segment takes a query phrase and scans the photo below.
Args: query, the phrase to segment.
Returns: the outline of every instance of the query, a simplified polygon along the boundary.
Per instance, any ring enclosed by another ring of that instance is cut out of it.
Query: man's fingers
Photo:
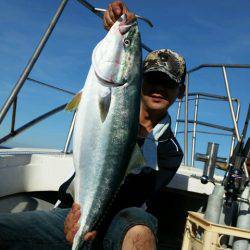
[[[104,14],[104,20],[103,18],[104,22],[104,25],[105,29],[109,30],[112,26],[114,23],[111,19],[109,15],[109,13],[107,10]]]
[[[74,211],[80,210],[80,205],[79,204],[74,202],[71,209],[74,213]]]
[[[116,19],[117,19],[121,16],[123,12],[123,8],[124,4],[120,1],[115,1],[117,2],[113,2],[111,5],[112,11]]]
[[[72,232],[73,238],[79,229],[79,225],[80,224],[76,223],[73,228],[72,231]]]
[[[114,14],[113,9],[111,5],[112,4],[109,4],[108,9],[109,16],[110,18],[113,22],[113,23],[116,22],[116,18]]]
[[[72,231],[69,231],[66,235],[66,239],[71,245],[73,242],[74,237]]]
[[[70,229],[72,227],[72,223],[73,217],[73,215],[74,217],[73,212],[69,212],[69,213],[66,218],[64,224],[64,231],[67,235],[67,233]]]
[[[74,203],[72,207],[65,220],[64,225],[64,233],[67,234],[69,230],[70,231],[73,228],[75,224],[77,224],[78,221],[81,215],[80,207],[79,205]]]
[[[108,16],[108,11],[106,11],[105,13],[104,11],[103,22],[104,28],[107,30],[109,30],[108,25],[106,21],[107,16],[106,18],[107,14]]]
[[[73,243],[73,240],[75,235],[79,229],[79,224],[75,224],[73,228],[67,232],[66,236],[66,240],[71,244]]]
[[[93,240],[96,236],[97,235],[97,231],[93,231],[86,233],[84,237],[85,242],[86,241],[90,241]]]
[[[127,22],[130,22],[136,18],[134,13],[129,12],[125,13],[127,14]]]
[[[77,211],[77,213],[76,211],[73,217],[73,224],[77,223],[80,218],[81,214],[81,211]]]
[[[134,17],[134,16],[131,12],[130,14],[127,7],[122,1],[116,1],[110,4],[109,3],[108,10],[104,13],[103,20],[103,21],[105,29],[109,30],[122,14],[126,13],[131,19],[131,21]],[[128,20],[130,20],[129,18]]]
[[[66,236],[66,240],[71,244],[72,244],[74,237],[79,228],[79,224],[77,223],[81,215],[80,205],[76,203],[73,203],[72,207],[65,220],[64,225],[64,232]]]

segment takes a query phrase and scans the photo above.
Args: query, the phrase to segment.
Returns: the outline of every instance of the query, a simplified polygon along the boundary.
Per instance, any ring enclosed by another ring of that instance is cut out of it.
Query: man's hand
[[[128,9],[125,4],[121,1],[114,1],[113,3],[109,4],[108,9],[104,14],[103,20],[105,29],[109,30],[113,25],[119,18],[122,14],[127,14],[127,20],[130,21],[135,18],[135,15],[132,13],[128,11]]]
[[[79,204],[75,203],[74,202],[70,211],[65,220],[64,225],[64,231],[67,241],[71,244],[73,243],[73,239],[79,228],[79,226],[78,221],[81,215],[80,206]],[[97,232],[95,231],[91,231],[93,232],[89,232],[84,236],[84,240],[86,241],[90,241],[93,240],[96,236]]]

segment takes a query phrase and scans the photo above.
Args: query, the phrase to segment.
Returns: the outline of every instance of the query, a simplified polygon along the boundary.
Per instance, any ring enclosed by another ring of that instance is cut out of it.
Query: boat
[[[162,190],[157,195],[149,210],[158,215],[159,219],[159,238],[158,249],[181,249],[187,215],[189,211],[205,213],[208,202],[208,198],[213,192],[215,184],[220,186],[228,169],[229,163],[238,142],[243,139],[238,128],[238,121],[240,117],[240,99],[231,96],[229,80],[227,73],[227,69],[250,69],[250,64],[220,64],[202,64],[188,70],[186,82],[186,94],[183,100],[179,100],[176,104],[176,115],[174,131],[176,136],[183,135],[184,160],[171,182]],[[8,141],[19,136],[23,132],[32,128],[41,122],[55,115],[64,110],[66,103],[62,104],[16,128],[16,116],[19,92],[27,81],[31,81],[36,85],[42,86],[45,90],[51,89],[71,95],[75,93],[30,77],[30,73],[42,51],[67,3],[67,0],[62,0],[49,26],[20,77],[0,111],[0,124],[7,120],[7,114],[11,115],[11,121],[8,126],[9,132],[0,138],[0,212],[7,212],[14,213],[23,211],[42,210],[52,209],[58,201],[58,189],[74,172],[72,152],[70,144],[75,120],[75,113],[72,118],[63,147],[59,149],[8,146]],[[190,92],[189,87],[192,82],[192,75],[197,72],[202,72],[210,68],[221,70],[223,79],[221,83],[225,87],[227,95],[198,91]],[[200,120],[198,114],[200,110],[199,106],[202,99],[214,102],[228,103],[234,127]],[[213,139],[213,135],[231,137],[231,142],[227,144],[228,157],[219,157],[218,152],[219,144]],[[207,148],[203,147],[203,152],[197,152],[197,144],[199,132],[210,134]],[[97,16],[102,17],[103,10],[96,8],[84,0],[77,0]],[[68,195],[72,199],[74,192],[73,181],[68,190]],[[209,131],[198,131],[198,127],[208,128]],[[192,107],[194,120],[190,119],[190,111]],[[143,44],[144,50],[151,51],[149,47]],[[243,114],[247,122],[250,115]],[[183,114],[180,110],[185,107]],[[183,124],[184,130],[180,130]],[[199,167],[195,167],[200,161]]]

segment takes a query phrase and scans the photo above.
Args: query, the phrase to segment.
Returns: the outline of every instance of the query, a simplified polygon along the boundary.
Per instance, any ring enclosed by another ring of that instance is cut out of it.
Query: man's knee
[[[151,250],[156,249],[156,240],[154,234],[149,227],[142,225],[136,225],[129,229],[126,234],[122,245],[122,250],[131,249],[136,249]]]

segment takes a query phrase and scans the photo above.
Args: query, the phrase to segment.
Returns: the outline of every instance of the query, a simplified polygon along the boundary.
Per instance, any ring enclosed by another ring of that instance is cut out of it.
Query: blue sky
[[[248,64],[250,55],[250,17],[249,12],[250,4],[248,0],[194,1],[159,1],[134,1],[128,0],[126,2],[131,11],[149,18],[155,24],[153,29],[140,21],[140,29],[143,42],[153,49],[170,48],[177,51],[185,57],[189,69],[204,63],[235,63]],[[90,63],[90,59],[93,48],[105,34],[101,20],[87,10],[75,0],[69,0],[62,16],[46,46],[31,73],[30,77],[76,92],[82,88]],[[60,3],[60,0],[0,0],[0,106],[6,99],[29,59]],[[59,92],[39,86],[27,81],[19,96],[17,114],[17,127],[39,115],[70,100],[70,95]],[[28,146],[58,148],[63,148],[71,118],[71,114],[62,112],[51,118],[5,144],[12,146]],[[199,91],[226,95],[221,69],[204,69],[190,76],[190,92]],[[241,70],[230,69],[228,73],[232,96],[240,99],[242,110],[239,125],[241,129],[249,101],[250,83],[250,70],[239,69]],[[229,105],[226,103],[201,100],[199,111],[199,120],[232,127],[232,123],[229,111]],[[227,158],[228,152],[229,137],[198,135],[197,152],[205,152],[207,142],[212,141],[220,143],[219,155]],[[10,121],[10,113],[0,128],[0,136],[6,134]],[[95,7],[106,8],[110,1],[90,1]],[[175,120],[176,104],[169,110]],[[178,139],[183,144],[183,135],[179,134]],[[190,119],[193,119],[192,104],[190,110]],[[207,130],[203,126],[198,130]],[[221,132],[216,129],[212,132]]]

